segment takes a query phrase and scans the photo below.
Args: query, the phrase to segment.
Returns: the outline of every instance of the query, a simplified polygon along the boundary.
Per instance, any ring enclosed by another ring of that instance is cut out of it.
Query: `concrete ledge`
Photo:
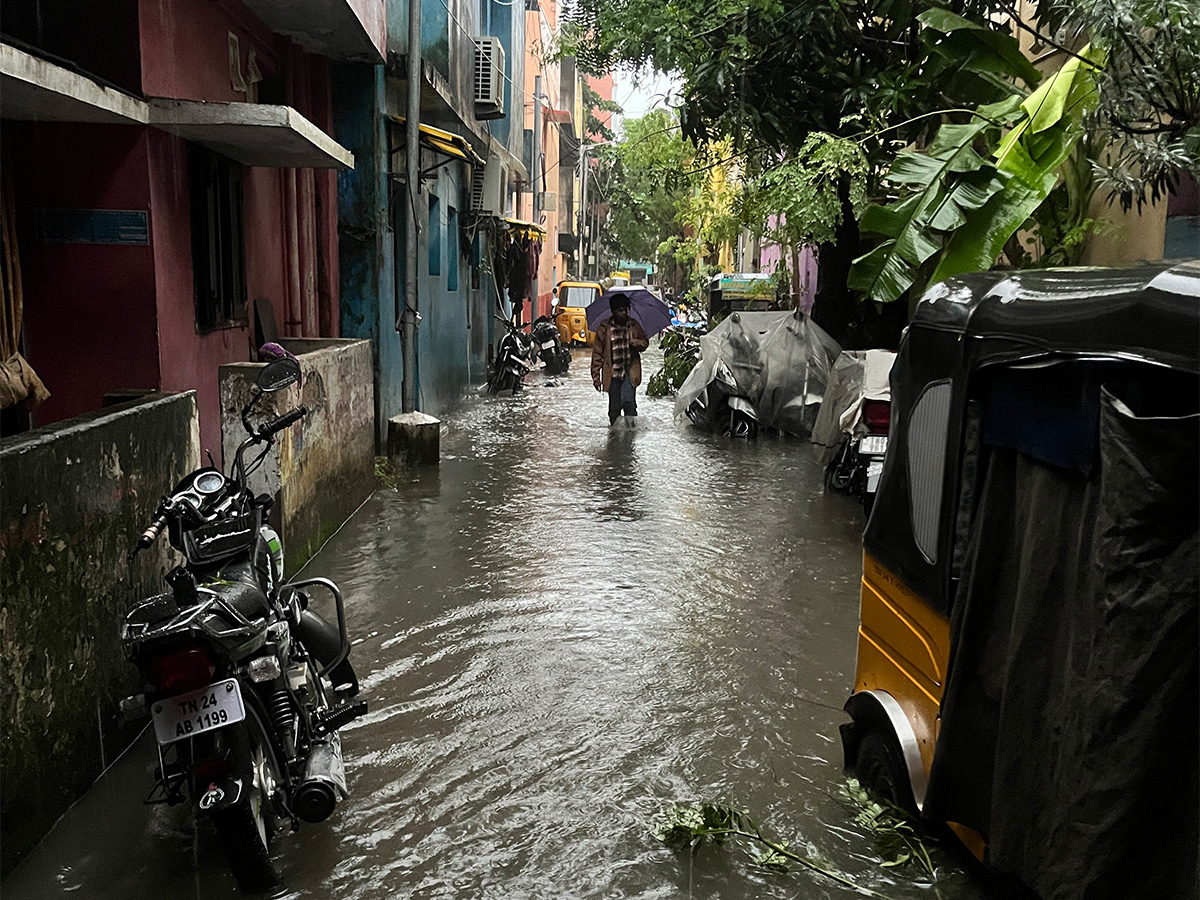
[[[254,493],[267,493],[277,499],[271,515],[284,540],[285,574],[295,572],[374,490],[374,392],[371,342],[352,339],[282,339],[279,343],[297,355],[303,372],[303,384],[264,397],[250,416],[260,422],[303,403],[311,414],[278,437],[279,446],[268,455],[263,466],[249,478]],[[228,465],[245,432],[238,413],[253,391],[254,379],[264,364],[247,362],[224,365],[219,370],[224,458]]]
[[[189,140],[202,144],[245,165],[272,167],[355,168],[353,155],[292,107],[238,102],[224,103],[158,98],[151,98],[149,105],[150,124]]]
[[[7,119],[92,123],[145,125],[149,120],[148,106],[143,100],[99,84],[93,80],[6,44],[0,44],[0,110]]]
[[[440,464],[440,419],[418,412],[412,412],[393,417],[388,424],[387,454],[392,463],[400,468],[411,469],[421,466],[436,466]]]

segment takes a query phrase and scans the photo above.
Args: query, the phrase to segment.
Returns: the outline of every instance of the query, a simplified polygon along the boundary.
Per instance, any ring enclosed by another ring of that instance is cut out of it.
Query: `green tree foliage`
[[[928,280],[934,283],[956,274],[990,268],[1011,237],[1027,222],[1059,182],[1059,170],[1071,155],[1083,131],[1083,117],[1096,104],[1096,75],[1104,61],[1103,52],[1086,47],[1026,98],[1014,87],[1009,99],[979,107],[966,123],[942,125],[927,149],[901,151],[886,177],[901,193],[891,205],[873,205],[862,218],[862,227],[885,238],[871,251],[854,262],[849,284],[873,299],[887,302],[898,298],[914,287],[923,287],[922,269],[928,261],[933,268]]]
[[[626,121],[624,140],[598,151],[607,166],[609,211],[609,238],[622,258],[650,261],[656,260],[660,245],[671,236],[683,238],[683,229],[679,219],[680,206],[687,201],[690,185],[682,173],[691,166],[696,150],[683,137],[672,113],[657,109],[643,117]]]
[[[738,206],[739,219],[769,241],[796,246],[832,242],[836,236],[836,229],[848,212],[858,217],[866,206],[870,165],[859,143],[818,131],[810,135],[797,151],[748,180]],[[849,208],[844,205],[838,183],[844,178],[848,183]]]
[[[1038,40],[1046,47],[1072,48],[1087,41],[1106,52],[1109,60],[1099,78],[1099,102],[1087,125],[1097,135],[1096,174],[1110,201],[1118,200],[1124,209],[1159,201],[1177,182],[1179,172],[1186,170],[1200,178],[1200,4],[1194,0],[1041,0],[1038,12]]]

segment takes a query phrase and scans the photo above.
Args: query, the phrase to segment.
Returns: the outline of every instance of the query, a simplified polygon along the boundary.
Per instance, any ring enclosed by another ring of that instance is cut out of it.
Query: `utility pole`
[[[581,179],[581,204],[578,219],[578,231],[580,244],[579,275],[581,279],[586,278],[587,258],[587,249],[590,244],[587,240],[588,212],[588,191],[589,169],[587,154],[588,146],[581,141],[580,147]]]
[[[541,208],[541,192],[542,188],[541,169],[541,137],[542,130],[541,75],[535,76],[534,95],[533,140],[530,179],[533,189],[533,213],[532,217],[534,224],[540,224],[538,219]]]
[[[416,411],[416,318],[418,310],[418,233],[417,212],[420,193],[419,136],[421,77],[421,0],[410,0],[407,58],[406,157],[406,191],[409,203],[405,212],[406,238],[405,295],[401,326],[402,352],[402,412],[407,413]]]

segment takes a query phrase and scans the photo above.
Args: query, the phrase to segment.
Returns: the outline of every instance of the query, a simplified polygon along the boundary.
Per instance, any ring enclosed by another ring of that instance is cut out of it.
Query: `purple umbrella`
[[[630,315],[642,325],[648,338],[671,326],[671,314],[668,306],[649,289],[642,285],[612,287],[585,309],[588,327],[593,332],[599,324],[611,316],[611,299],[617,296],[627,297],[630,302]]]

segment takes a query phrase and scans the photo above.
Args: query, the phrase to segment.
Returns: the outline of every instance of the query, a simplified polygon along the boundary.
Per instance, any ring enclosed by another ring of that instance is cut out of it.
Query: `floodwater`
[[[591,389],[585,354],[578,354],[571,375],[553,388],[538,380],[517,397],[474,397],[447,421],[441,470],[373,497],[304,570],[337,579],[347,595],[355,658],[372,711],[342,732],[352,796],[328,822],[279,839],[276,857],[293,900],[509,900],[513,898],[838,898],[860,896],[854,889],[802,868],[778,875],[754,868],[735,843],[680,856],[655,841],[648,825],[670,802],[711,799],[735,803],[780,838],[856,883],[895,898],[988,898],[1000,896],[958,852],[934,846],[935,880],[910,867],[886,870],[838,788],[843,782],[838,727],[854,667],[862,511],[850,498],[823,494],[821,471],[806,444],[791,439],[736,443],[672,422],[672,403],[641,397],[637,428],[607,427],[606,398]],[[5,900],[67,896],[89,898],[203,898],[237,896],[213,832],[195,825],[188,809],[142,806],[155,756],[145,734],[2,886]],[[658,367],[655,348],[647,357],[647,375]]]

